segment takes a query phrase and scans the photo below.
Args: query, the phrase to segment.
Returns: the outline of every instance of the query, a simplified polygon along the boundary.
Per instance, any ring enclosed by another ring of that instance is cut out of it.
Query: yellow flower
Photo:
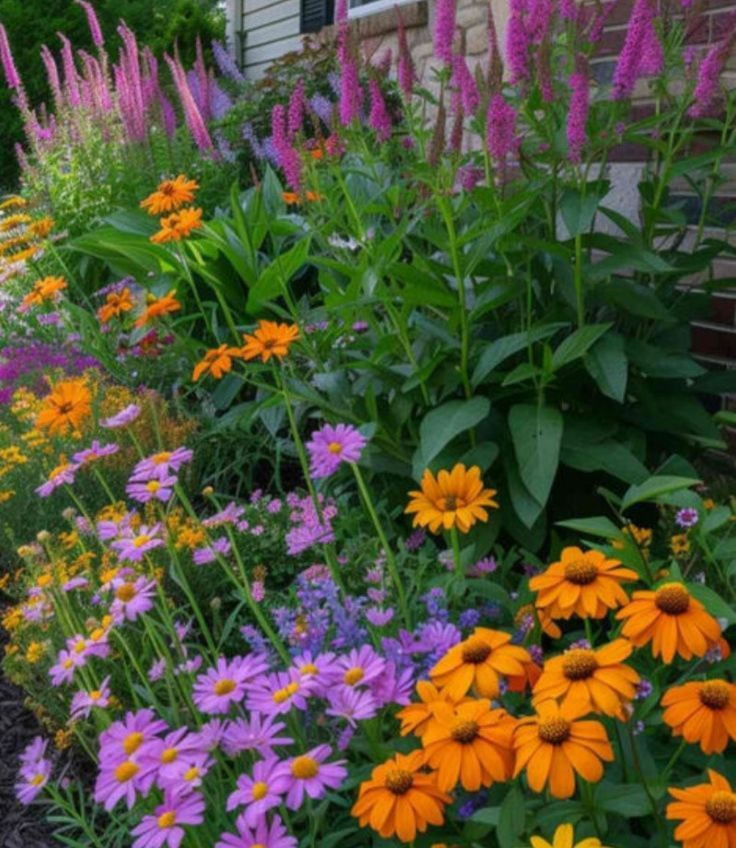
[[[652,539],[652,530],[649,528],[641,528],[631,523],[622,528],[622,533],[629,536],[634,542],[637,547],[646,548],[650,546]],[[620,550],[624,549],[626,543],[622,540],[614,540],[613,547]]]
[[[202,227],[202,208],[184,208],[160,220],[161,229],[150,238],[151,242],[158,244],[162,244],[174,241],[180,241],[189,236],[194,230]]]
[[[246,361],[260,357],[261,361],[266,363],[274,356],[282,359],[288,354],[291,344],[300,338],[299,330],[297,325],[260,320],[254,334],[244,334],[245,344],[242,349],[241,354]]]
[[[15,490],[6,490],[4,491],[0,491],[0,504],[8,501],[12,499],[16,494]]]
[[[26,651],[25,657],[29,664],[35,664],[39,662],[44,655],[45,651],[43,644],[38,642],[33,641],[29,645]]]
[[[409,492],[411,499],[405,510],[406,513],[414,513],[413,526],[429,527],[431,532],[436,533],[441,529],[448,530],[456,526],[462,533],[467,533],[476,522],[488,520],[487,508],[498,508],[498,503],[493,499],[497,490],[484,488],[479,466],[474,466],[467,470],[464,464],[456,464],[450,473],[444,469],[438,472],[437,479],[429,469],[425,470],[421,483],[421,489]]]
[[[54,741],[55,747],[59,750],[63,750],[68,748],[71,746],[73,738],[73,731],[69,729],[59,729],[54,736]]]
[[[181,310],[181,304],[175,297],[175,291],[172,290],[165,295],[159,298],[149,294],[147,301],[147,305],[143,313],[135,320],[135,327],[142,327],[149,323],[154,319]]]
[[[706,510],[710,510],[714,509],[716,505],[715,501],[711,498],[707,498],[703,500],[703,506]]]
[[[670,540],[670,549],[675,556],[686,554],[690,551],[690,543],[686,533],[673,535]]]
[[[2,619],[2,626],[6,631],[11,632],[19,628],[23,621],[23,615],[20,607],[11,607],[4,615]]]
[[[574,842],[574,833],[572,824],[567,823],[559,825],[556,830],[553,837],[552,843],[538,836],[531,836],[530,841],[532,848],[604,848],[597,837],[589,837],[577,843]]]

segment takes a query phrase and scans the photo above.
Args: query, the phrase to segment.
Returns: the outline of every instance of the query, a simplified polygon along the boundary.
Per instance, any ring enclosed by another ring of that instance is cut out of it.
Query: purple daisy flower
[[[154,604],[153,599],[156,589],[156,581],[142,576],[133,582],[122,580],[113,580],[115,598],[110,608],[110,612],[116,622],[125,620],[134,621],[142,614],[153,608]]]
[[[39,759],[22,767],[19,772],[19,779],[15,785],[15,792],[17,800],[23,805],[28,805],[32,803],[48,782],[52,769],[52,763],[46,759]]]
[[[370,691],[354,689],[346,686],[340,686],[328,695],[329,705],[325,710],[325,714],[344,719],[354,728],[357,722],[371,718],[377,714],[378,704]]]
[[[70,719],[86,718],[90,715],[93,708],[99,708],[103,709],[108,706],[111,693],[109,686],[109,676],[102,681],[99,689],[88,691],[83,690],[79,691],[73,696],[70,708]]]
[[[263,848],[297,848],[297,839],[290,835],[279,816],[275,815],[269,826],[268,819],[262,819],[254,829],[249,828],[241,815],[236,822],[237,835],[228,833],[222,834],[219,841],[215,844],[214,848],[254,848],[259,845]]]
[[[141,503],[146,503],[153,500],[157,500],[164,503],[170,499],[173,493],[173,488],[179,480],[176,476],[166,476],[168,477],[152,478],[146,481],[139,481],[132,479],[126,486],[126,494],[133,499]]]
[[[49,497],[55,490],[64,485],[72,485],[75,481],[75,474],[79,467],[76,463],[65,463],[52,470],[48,480],[35,490],[36,494],[44,498]]]
[[[167,845],[171,848],[179,848],[185,836],[185,832],[182,825],[197,825],[202,823],[204,819],[205,801],[201,794],[194,792],[186,794],[176,793],[169,790],[165,793],[164,803],[156,807],[153,814],[145,816],[137,826],[130,832],[137,837],[131,848],[162,848]]]
[[[296,810],[302,806],[305,794],[312,799],[317,799],[323,797],[328,789],[337,789],[342,783],[347,774],[347,770],[344,765],[344,760],[337,761],[330,763],[324,762],[330,757],[332,750],[329,745],[323,744],[312,749],[306,754],[295,757],[288,761],[290,784],[286,797],[286,805],[289,809]]]
[[[329,652],[314,654],[310,651],[305,651],[294,658],[292,668],[303,678],[309,680],[314,689],[314,695],[323,695],[326,689],[331,686],[335,678],[335,655]]]
[[[193,457],[193,451],[182,446],[172,451],[160,451],[138,462],[134,468],[131,477],[131,481],[146,481],[152,479],[164,479],[173,472],[178,472],[183,465],[191,461]]]
[[[121,560],[132,562],[140,562],[146,553],[164,544],[163,539],[156,535],[161,531],[160,523],[150,527],[142,525],[135,531],[128,529],[123,537],[112,542],[111,547],[116,550]]]
[[[365,686],[386,671],[386,661],[378,655],[374,649],[366,644],[357,649],[352,649],[349,653],[338,658],[335,665],[336,672],[339,682],[349,687]]]
[[[218,556],[227,557],[231,551],[231,544],[227,537],[223,536],[215,540],[210,546],[206,546],[198,549],[193,552],[193,562],[197,565],[202,565],[211,563],[217,560]]]
[[[110,417],[99,422],[100,426],[106,429],[117,429],[127,426],[137,419],[141,411],[139,406],[135,404],[130,404],[118,413]]]
[[[247,827],[255,827],[266,815],[267,811],[281,804],[291,782],[288,765],[274,757],[255,763],[252,776],[244,774],[237,779],[237,788],[228,798],[226,808],[229,812],[239,806],[247,807],[242,816]]]
[[[140,750],[140,760],[143,765],[156,767],[156,782],[160,789],[165,789],[181,781],[184,774],[198,757],[202,759],[206,758],[206,752],[202,751],[200,739],[197,734],[190,732],[187,727],[182,727],[169,733],[163,738],[156,737]]]
[[[696,525],[699,520],[699,514],[696,508],[686,508],[679,509],[676,514],[675,521],[680,528],[690,528]]]
[[[114,454],[119,451],[119,446],[115,443],[110,443],[103,445],[97,440],[94,440],[90,447],[73,455],[73,461],[80,465],[89,464],[97,460]]]
[[[194,685],[193,696],[195,704],[204,714],[223,714],[229,712],[232,704],[242,701],[248,686],[254,678],[268,670],[268,664],[264,657],[257,655],[250,655],[246,657],[236,657],[230,660],[219,658],[216,667],[197,677]]]
[[[289,712],[293,707],[299,710],[306,710],[309,697],[314,694],[314,686],[308,681],[292,670],[285,672],[279,672],[267,675],[259,680],[254,688],[248,693],[247,708],[269,715],[277,715]]]
[[[120,800],[125,800],[128,809],[133,809],[138,793],[146,794],[150,789],[155,779],[156,773],[155,765],[144,766],[134,756],[120,762],[102,763],[96,782],[94,798],[95,802],[102,804],[108,812],[112,810]]]
[[[328,424],[313,433],[310,441],[305,443],[310,455],[310,473],[315,479],[329,477],[337,470],[342,461],[357,462],[360,458],[363,449],[368,441],[353,425],[341,424],[334,426]]]
[[[86,661],[83,655],[78,654],[62,649],[59,653],[56,664],[49,669],[49,674],[53,686],[59,686],[65,683],[71,683],[74,677],[74,673],[77,667],[84,665]]]
[[[151,709],[142,709],[135,712],[128,712],[123,719],[115,722],[102,732],[99,737],[100,748],[99,753],[99,761],[107,766],[122,762],[143,750],[147,744],[158,738],[159,734],[167,729],[167,723],[157,718]]]
[[[253,712],[248,720],[241,718],[230,722],[224,732],[222,739],[222,748],[230,757],[244,751],[255,751],[264,758],[272,756],[274,746],[293,744],[293,739],[284,735],[280,735],[286,728],[285,724],[277,720],[272,716],[263,715],[257,712]]]

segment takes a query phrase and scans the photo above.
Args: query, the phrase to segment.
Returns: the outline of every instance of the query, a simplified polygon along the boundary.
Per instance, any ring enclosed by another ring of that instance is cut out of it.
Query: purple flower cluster
[[[52,763],[46,756],[47,743],[40,737],[36,737],[26,748],[20,756],[21,765],[18,776],[18,780],[15,787],[16,795],[21,804],[28,805],[35,799],[49,780],[52,769]]]
[[[82,353],[73,345],[61,347],[34,341],[28,343],[8,345],[0,350],[0,404],[9,404],[16,390],[21,387],[29,388],[38,398],[46,395],[49,390],[49,383],[45,378],[50,372],[57,371],[69,376],[79,375],[90,369],[97,369],[101,366],[96,359]]]

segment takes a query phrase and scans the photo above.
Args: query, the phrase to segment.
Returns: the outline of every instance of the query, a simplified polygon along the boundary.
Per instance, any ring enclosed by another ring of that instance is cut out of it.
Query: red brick
[[[736,331],[727,329],[718,324],[693,324],[691,327],[692,349],[694,353],[703,355],[736,360]]]

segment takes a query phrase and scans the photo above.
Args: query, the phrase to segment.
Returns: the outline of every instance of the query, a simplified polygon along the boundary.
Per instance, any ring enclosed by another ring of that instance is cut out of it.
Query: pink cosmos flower
[[[268,670],[268,664],[264,656],[252,654],[246,657],[236,657],[231,660],[219,658],[216,667],[197,677],[193,692],[194,702],[204,714],[223,714],[229,712],[232,704],[240,702],[254,679]]]
[[[286,797],[286,805],[289,809],[296,810],[302,806],[305,794],[312,799],[322,798],[328,789],[337,789],[342,783],[347,774],[347,770],[344,766],[345,760],[329,763],[325,762],[332,753],[330,745],[324,744],[311,749],[307,754],[295,757],[288,761],[290,784]]]
[[[226,833],[222,834],[219,841],[215,844],[214,848],[254,848],[259,845],[263,848],[297,848],[297,839],[290,835],[279,816],[275,815],[269,826],[268,819],[262,819],[254,829],[249,828],[241,815],[236,822],[237,835]]]
[[[97,460],[114,454],[119,451],[119,446],[115,443],[110,443],[103,445],[97,440],[94,440],[90,447],[73,455],[74,462],[80,465],[89,464]]]
[[[159,734],[167,729],[167,723],[155,717],[155,713],[149,709],[142,709],[135,712],[128,712],[123,719],[115,722],[99,734],[99,761],[108,766],[114,766],[139,753],[149,743],[158,738]]]
[[[199,792],[180,794],[168,790],[165,794],[164,802],[155,808],[154,814],[145,816],[139,824],[130,832],[137,837],[131,848],[162,848],[167,845],[171,848],[179,848],[185,836],[185,832],[182,825],[198,825],[204,821],[205,800]]]
[[[153,478],[146,481],[141,481],[131,480],[126,486],[126,494],[133,499],[141,503],[146,503],[153,500],[157,500],[164,503],[168,501],[172,496],[174,487],[178,481],[177,476],[167,476],[169,477]]]
[[[360,459],[361,453],[367,442],[366,438],[353,426],[346,424],[340,424],[333,426],[328,424],[313,433],[310,441],[305,444],[310,454],[310,473],[315,479],[327,477],[333,474],[343,461],[356,462]]]
[[[79,691],[73,696],[70,709],[70,719],[86,718],[90,715],[93,708],[98,708],[103,709],[108,706],[111,693],[109,686],[109,676],[102,681],[99,689],[88,691],[83,690]]]
[[[110,417],[99,422],[100,426],[106,429],[116,429],[128,426],[139,417],[141,411],[139,406],[135,404],[130,404],[118,413]]]
[[[111,547],[117,551],[119,558],[123,561],[140,562],[146,553],[164,544],[163,539],[156,535],[161,531],[161,523],[151,526],[141,525],[136,532],[131,529],[126,530],[124,536],[112,542]]]
[[[228,798],[226,809],[230,811],[241,805],[246,805],[243,818],[247,827],[254,827],[264,818],[269,810],[280,805],[290,785],[289,766],[275,758],[255,762],[252,776],[244,774],[237,779],[237,788]]]
[[[110,608],[110,613],[116,622],[125,620],[134,621],[142,614],[152,609],[154,605],[153,598],[156,591],[156,581],[142,576],[133,582],[117,579],[113,581],[114,593],[114,600]]]
[[[293,707],[299,710],[306,710],[309,696],[313,694],[313,688],[310,684],[309,680],[305,680],[292,671],[266,675],[260,678],[248,694],[247,708],[269,715],[277,715],[289,712]]]
[[[267,758],[272,756],[274,746],[284,746],[293,744],[293,739],[284,735],[280,735],[286,728],[285,724],[277,720],[272,716],[263,715],[257,712],[253,712],[248,720],[241,718],[230,722],[224,732],[222,739],[222,748],[230,757],[244,751],[255,751],[262,757]]]
[[[75,481],[75,474],[79,467],[76,463],[67,463],[54,469],[51,473],[48,480],[35,490],[36,494],[44,498],[49,497],[55,490],[64,485],[72,485]]]

